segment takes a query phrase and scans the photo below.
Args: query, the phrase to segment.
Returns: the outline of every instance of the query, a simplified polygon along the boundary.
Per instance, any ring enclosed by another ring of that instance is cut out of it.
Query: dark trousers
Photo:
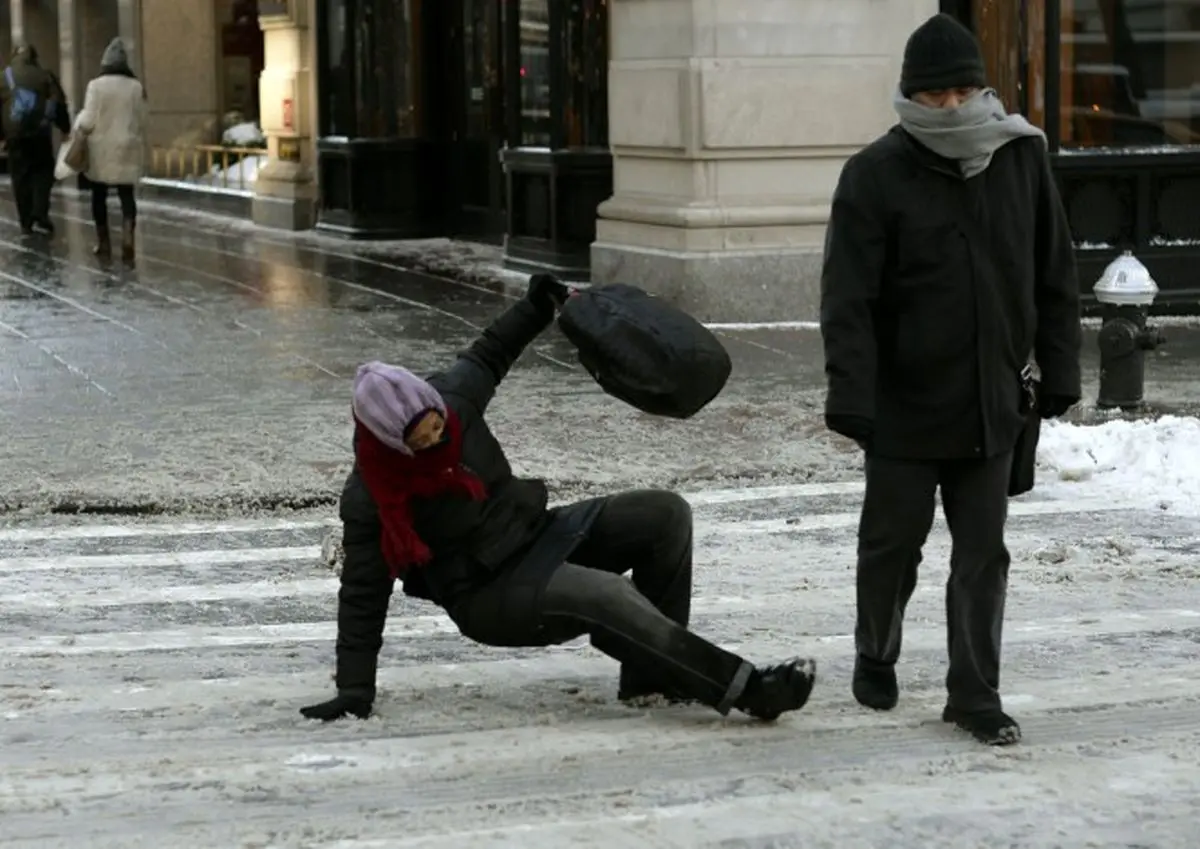
[[[91,203],[93,219],[97,230],[102,233],[108,231],[109,225],[107,202],[110,184],[92,182],[91,187]],[[123,218],[127,222],[131,223],[135,222],[137,213],[134,186],[130,184],[120,184],[115,186],[117,190]]]
[[[631,491],[607,499],[585,537],[550,578],[540,599],[542,626],[560,642],[588,633],[594,647],[622,663],[620,691],[624,696],[656,693],[698,700],[727,714],[744,689],[753,667],[739,657],[688,631],[692,586],[692,514],[684,498],[666,491]]]
[[[31,229],[34,224],[49,224],[49,211],[50,197],[54,182],[55,163],[51,141],[48,135],[10,140],[7,147],[11,179],[20,225],[24,231]]]
[[[856,648],[861,658],[876,664],[893,665],[900,655],[903,615],[916,585],[922,550],[933,522],[936,492],[940,485],[944,512],[952,539],[950,574],[946,589],[949,670],[946,683],[950,706],[964,710],[984,710],[1000,708],[999,675],[1002,630],[1010,558],[1003,538],[1008,506],[1008,483],[1012,457],[1010,453],[990,459],[934,462],[894,460],[869,455],[866,462],[866,488],[858,539]]]

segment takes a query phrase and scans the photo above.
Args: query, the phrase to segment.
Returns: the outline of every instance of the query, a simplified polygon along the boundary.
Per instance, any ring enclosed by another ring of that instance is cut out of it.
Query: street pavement
[[[0,514],[24,511],[137,513],[191,511],[237,514],[332,503],[349,465],[349,381],[359,363],[376,357],[422,371],[441,367],[519,292],[524,278],[488,265],[491,249],[424,241],[444,280],[411,273],[413,245],[353,244],[310,233],[263,232],[246,223],[146,203],[139,223],[140,255],[135,269],[98,265],[90,255],[91,229],[86,205],[66,192],[54,199],[59,235],[51,242],[21,239],[10,200],[0,200],[0,454]],[[513,371],[489,415],[519,469],[546,477],[557,492],[572,495],[630,486],[847,479],[860,475],[857,450],[822,427],[823,369],[819,336],[814,330],[743,328],[719,330],[736,364],[728,389],[709,408],[688,422],[656,420],[603,395],[576,363],[563,336],[551,328]],[[1169,327],[1170,342],[1150,359],[1148,393],[1153,401],[1195,410],[1200,331]],[[1095,335],[1089,331],[1087,350],[1088,398],[1095,398]]]
[[[0,834],[6,847],[259,849],[491,847],[941,849],[978,846],[1182,849],[1193,844],[1200,783],[1200,682],[1194,673],[1200,630],[1199,520],[1096,491],[1086,480],[1047,481],[1013,504],[1008,538],[1013,560],[1003,679],[1007,707],[1023,722],[1027,740],[1014,750],[985,750],[942,724],[948,534],[938,519],[907,620],[898,709],[880,716],[851,700],[854,532],[861,493],[859,452],[823,431],[820,339],[812,330],[724,328],[736,371],[726,392],[691,422],[647,418],[600,393],[551,329],[507,379],[489,415],[520,471],[548,477],[558,500],[642,484],[680,487],[692,503],[697,523],[697,630],[759,662],[806,654],[819,660],[819,685],[809,709],[767,727],[690,708],[628,708],[615,702],[616,666],[581,642],[547,651],[488,649],[465,642],[433,607],[395,597],[382,658],[376,717],[326,726],[301,720],[296,708],[331,695],[338,576],[328,554],[336,494],[349,463],[349,384],[358,363],[376,357],[427,371],[442,365],[520,291],[521,277],[488,267],[487,249],[425,244],[444,281],[408,271],[413,246],[350,245],[313,234],[262,233],[243,223],[145,205],[136,269],[94,263],[85,206],[67,194],[54,201],[60,235],[50,244],[20,238],[9,201],[0,201],[0,579]],[[1150,360],[1148,396],[1162,405],[1194,410],[1200,332],[1183,325]],[[1088,331],[1088,398],[1095,398],[1095,332]]]
[[[1193,844],[1200,776],[1200,681],[1195,674],[1200,595],[1194,548],[1200,521],[1081,499],[1026,498],[1014,504],[1009,536],[1014,562],[1006,632],[1003,691],[1027,738],[1015,750],[989,750],[940,722],[946,656],[942,600],[950,544],[942,521],[936,525],[905,632],[900,706],[886,715],[858,708],[849,692],[852,657],[854,531],[860,494],[858,484],[817,483],[690,492],[697,523],[697,630],[759,662],[800,654],[818,659],[820,683],[808,708],[769,727],[697,708],[627,707],[615,701],[616,665],[581,642],[546,651],[489,649],[465,642],[434,608],[396,596],[385,636],[375,717],[327,725],[301,719],[296,709],[332,694],[337,578],[320,553],[331,515],[318,511],[256,519],[93,520],[87,524],[33,523],[0,530],[0,818],[10,849],[345,847],[679,849],[758,847],[945,849],[978,846],[1182,849]]]
[[[144,214],[139,225],[141,252],[136,269],[100,268],[87,253],[90,235],[81,203],[57,199],[59,235],[50,245],[22,241],[12,220],[0,222],[0,364],[0,425],[7,436],[0,454],[0,500],[11,508],[241,511],[330,502],[349,467],[349,381],[360,362],[378,357],[422,372],[443,366],[511,301],[512,291],[497,292],[466,282],[447,283],[343,254],[345,245],[314,246],[282,234],[260,237],[203,228],[210,220],[165,213]],[[543,337],[507,380],[489,415],[518,466],[567,493],[642,483],[819,475],[851,455],[821,432],[813,416],[820,393],[796,374],[811,368],[800,354],[776,351],[757,339],[734,343],[739,368],[730,392],[703,415],[685,424],[652,419],[604,396],[576,363],[557,329]],[[761,368],[773,356],[793,362],[792,368]]]

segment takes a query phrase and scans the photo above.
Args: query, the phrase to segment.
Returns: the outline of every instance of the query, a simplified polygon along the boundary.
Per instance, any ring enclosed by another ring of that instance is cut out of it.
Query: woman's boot
[[[132,220],[124,220],[122,226],[122,257],[125,262],[133,262],[136,254],[135,233],[135,222]]]
[[[92,253],[100,259],[111,259],[111,244],[109,231],[107,227],[102,228],[97,226],[96,231],[97,241]]]

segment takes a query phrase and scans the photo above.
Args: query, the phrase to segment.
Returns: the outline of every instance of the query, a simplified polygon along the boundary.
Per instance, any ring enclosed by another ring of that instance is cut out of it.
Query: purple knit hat
[[[446,407],[443,398],[429,383],[404,368],[373,361],[359,367],[354,380],[352,404],[354,415],[377,438],[387,447],[408,455],[413,453],[405,442],[405,436],[411,424],[423,414],[431,410],[446,416]]]

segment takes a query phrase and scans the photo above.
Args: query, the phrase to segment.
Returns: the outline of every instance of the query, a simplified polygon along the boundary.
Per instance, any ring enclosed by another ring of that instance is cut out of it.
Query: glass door
[[[457,65],[456,120],[452,135],[454,151],[454,177],[457,189],[456,234],[499,241],[504,231],[505,202],[503,177],[499,156],[504,139],[503,77],[501,71],[502,43],[500,0],[454,0],[458,14],[452,30]]]

